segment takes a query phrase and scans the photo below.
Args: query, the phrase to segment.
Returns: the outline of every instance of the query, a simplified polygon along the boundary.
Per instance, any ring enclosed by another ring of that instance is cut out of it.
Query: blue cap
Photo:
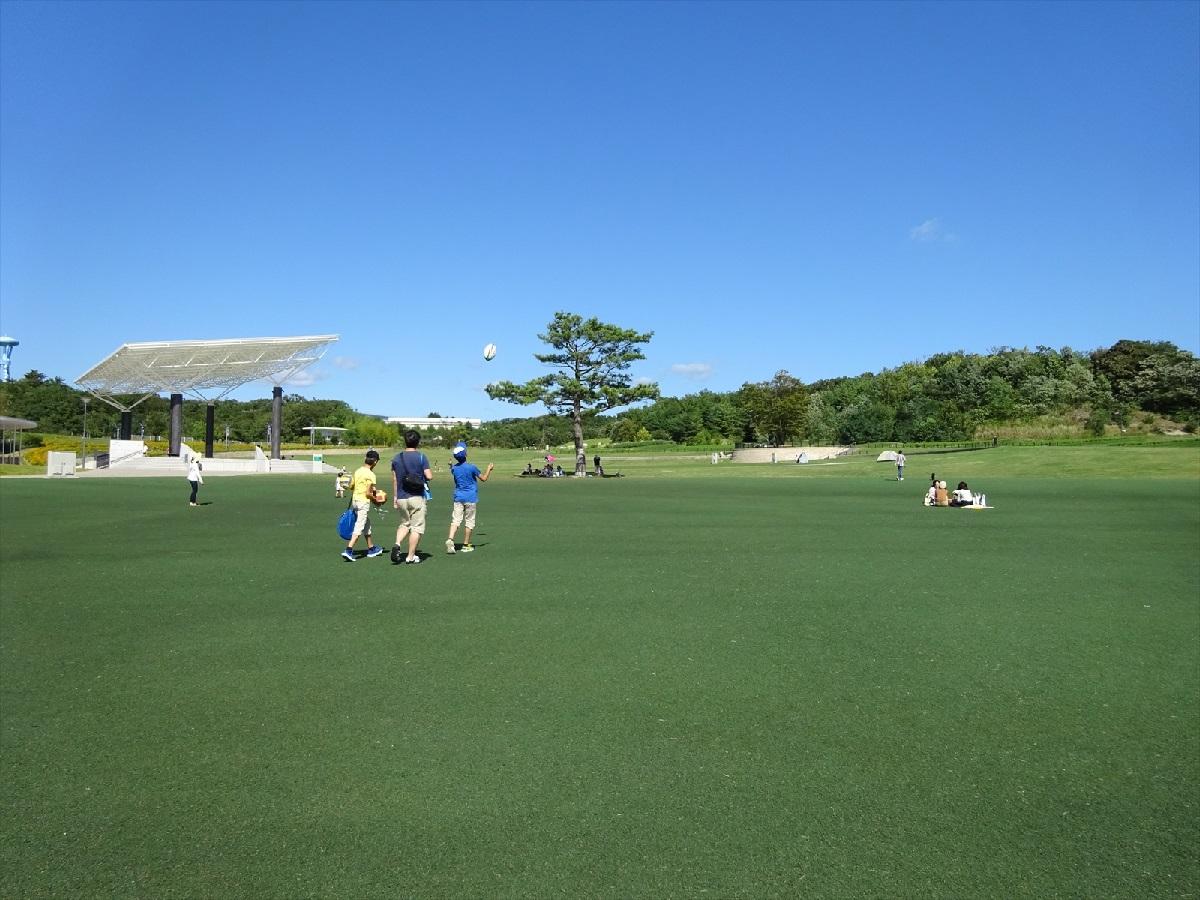
[[[460,442],[453,448],[453,457],[460,461],[465,461],[467,454],[467,447],[465,442]]]

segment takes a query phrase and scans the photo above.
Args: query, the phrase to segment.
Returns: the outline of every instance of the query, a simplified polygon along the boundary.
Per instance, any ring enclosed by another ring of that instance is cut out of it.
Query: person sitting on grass
[[[950,506],[949,494],[947,490],[946,481],[938,481],[935,491],[934,506],[941,507],[946,507]]]
[[[974,502],[972,493],[965,481],[960,481],[957,487],[953,492],[953,496],[950,502],[950,506],[960,507],[973,505]]]

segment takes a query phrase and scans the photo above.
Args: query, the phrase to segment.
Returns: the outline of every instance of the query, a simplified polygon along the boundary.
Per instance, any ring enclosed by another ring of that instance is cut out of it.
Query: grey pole
[[[170,457],[179,457],[181,452],[182,424],[182,409],[183,397],[181,393],[172,393],[170,397],[169,448],[168,452]]]
[[[215,407],[213,403],[208,403],[206,408],[205,425],[205,447],[204,454],[205,458],[213,458],[214,454],[214,435],[215,413]]]
[[[271,459],[281,459],[280,444],[283,388],[278,385],[273,388],[271,427]]]

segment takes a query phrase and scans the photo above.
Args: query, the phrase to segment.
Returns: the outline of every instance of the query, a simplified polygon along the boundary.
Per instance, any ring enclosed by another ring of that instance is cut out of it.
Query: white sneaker
[[[445,543],[446,549],[447,554],[454,554],[456,551],[454,541],[451,539],[447,539]]]

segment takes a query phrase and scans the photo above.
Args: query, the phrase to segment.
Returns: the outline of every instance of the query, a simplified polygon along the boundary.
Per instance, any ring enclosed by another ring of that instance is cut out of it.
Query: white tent
[[[895,462],[898,455],[896,451],[889,451],[891,450],[882,452],[878,457],[876,461],[881,462]]]

